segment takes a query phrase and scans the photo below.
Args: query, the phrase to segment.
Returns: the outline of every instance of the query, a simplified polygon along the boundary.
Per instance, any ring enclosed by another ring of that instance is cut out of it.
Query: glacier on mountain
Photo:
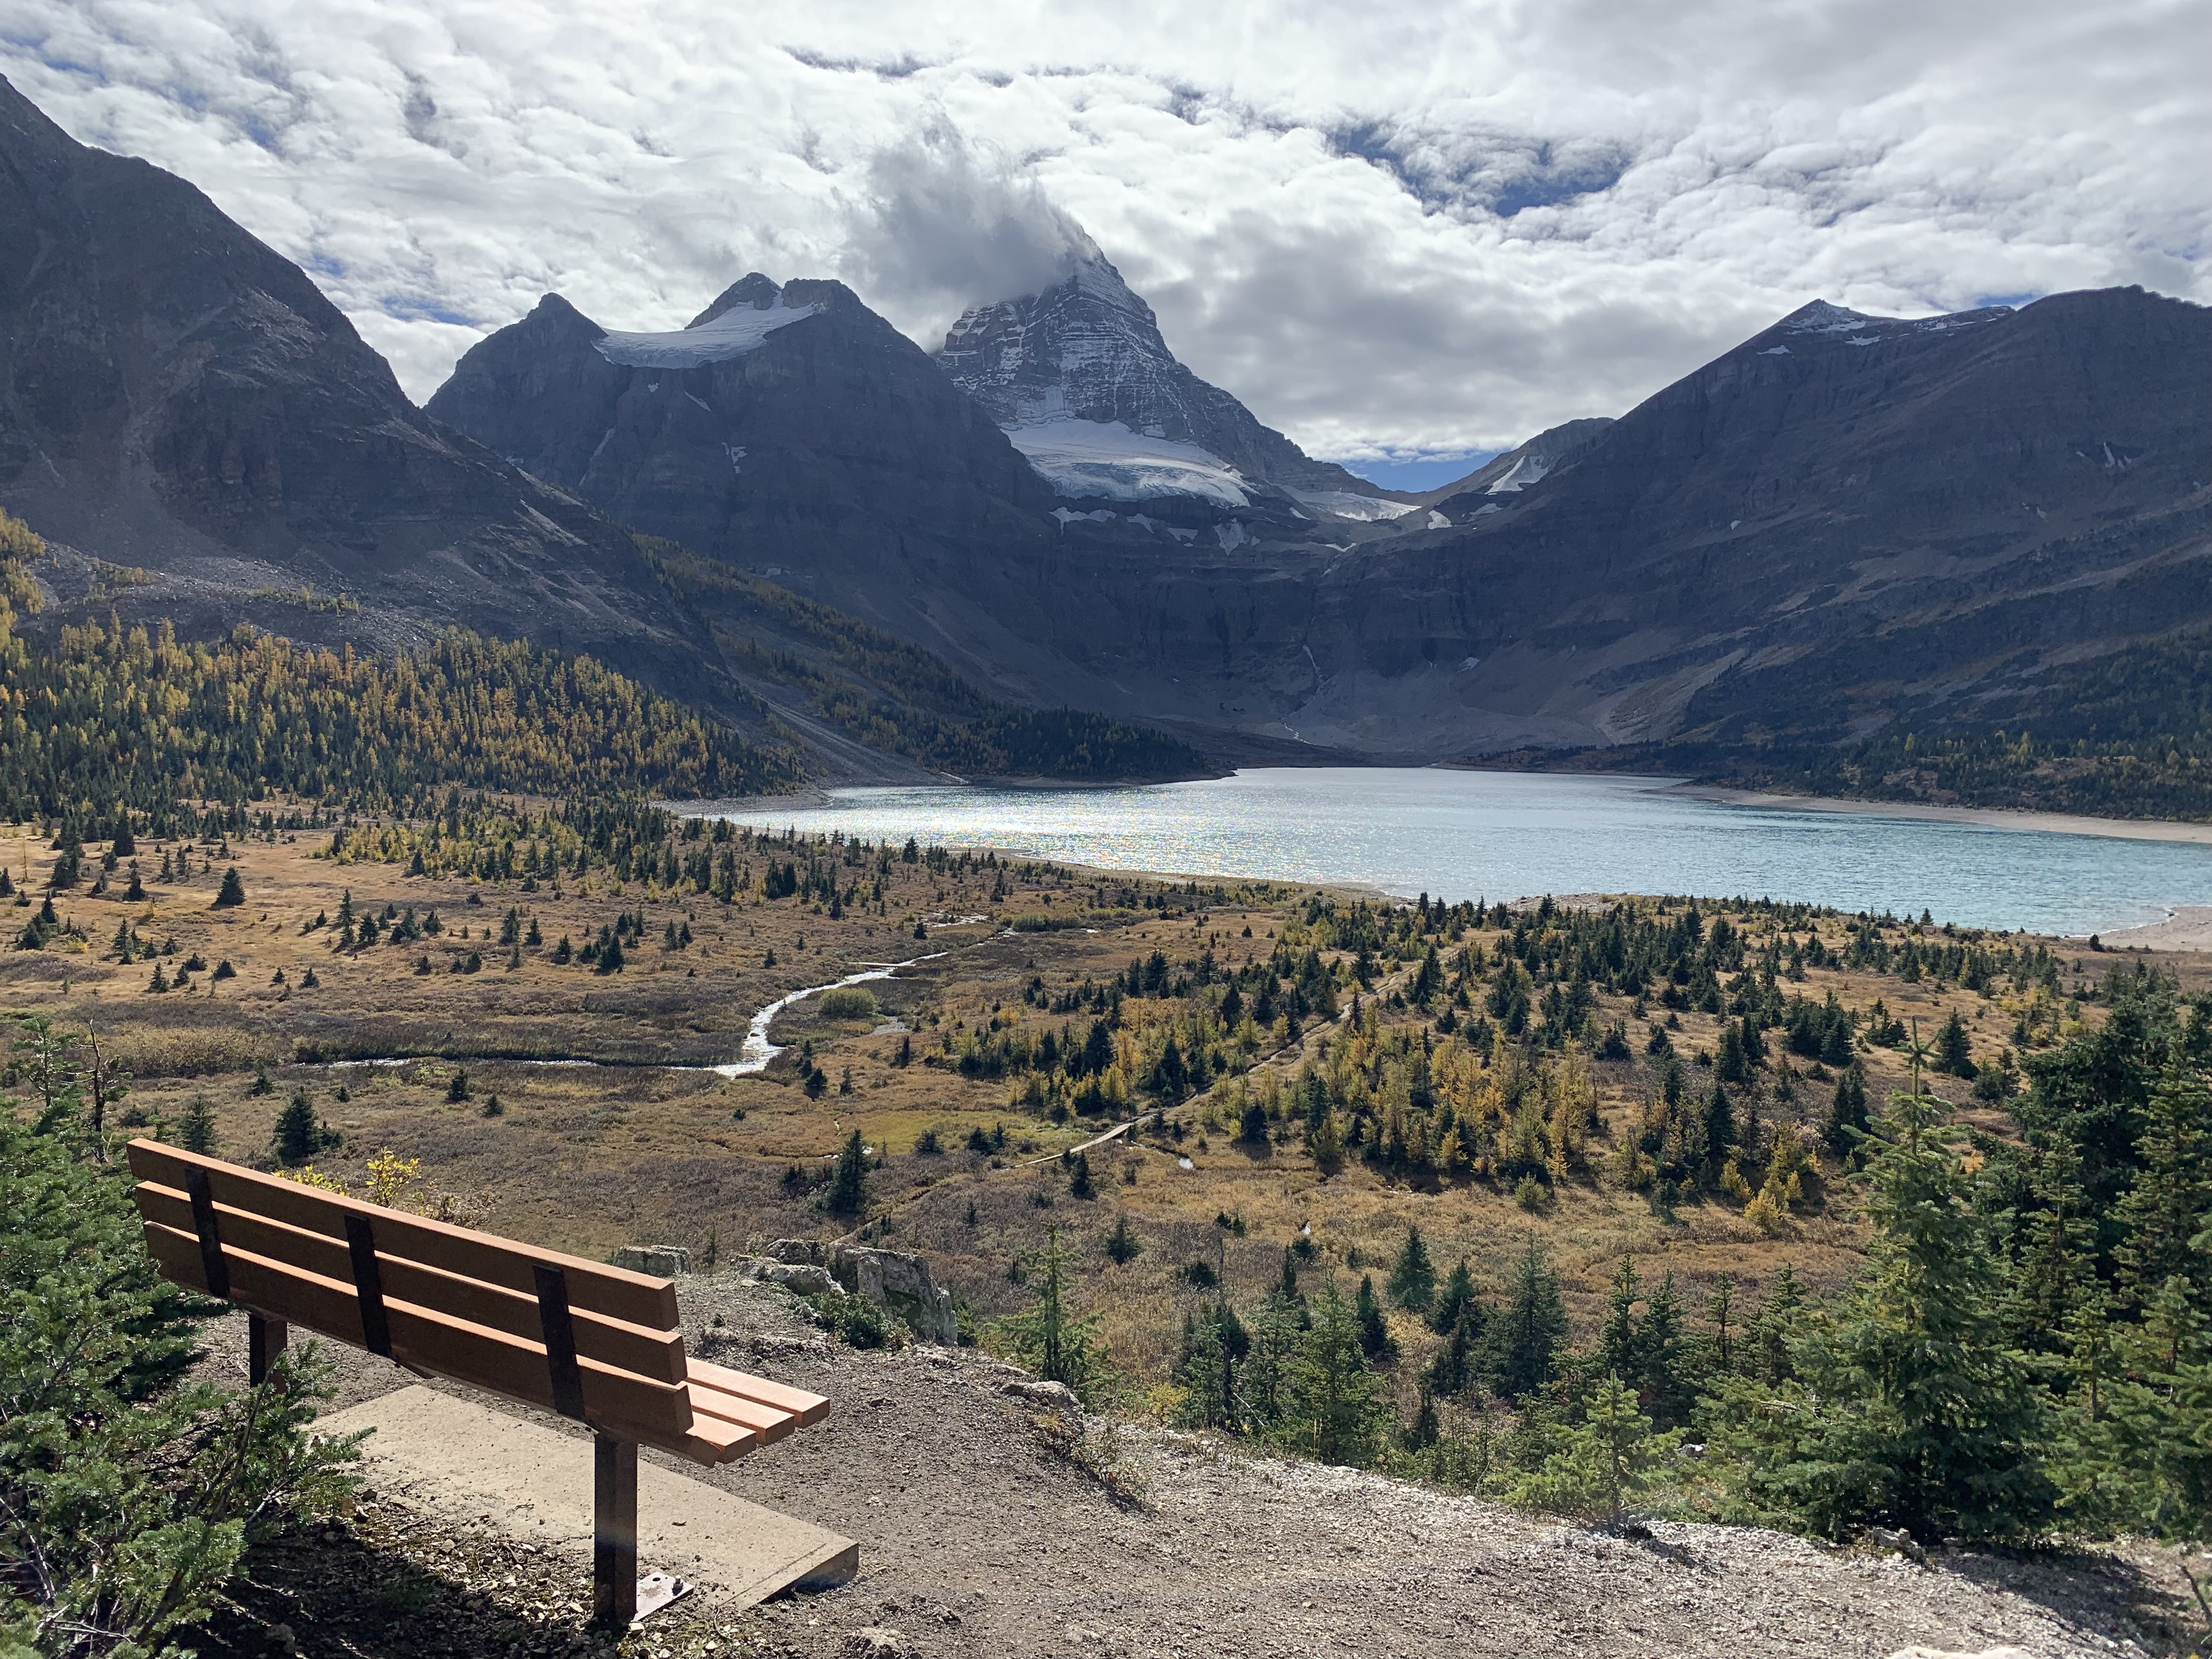
[[[767,307],[738,306],[708,320],[679,331],[659,332],[607,332],[595,343],[599,354],[611,362],[632,367],[680,368],[696,368],[741,356],[758,347],[774,331],[816,314],[816,306],[786,307],[780,297]]]
[[[1365,503],[1381,496],[1376,487],[1329,463],[1314,461],[1282,434],[1261,425],[1233,396],[1195,377],[1169,349],[1150,307],[1128,287],[1110,263],[1091,248],[1060,280],[1036,293],[972,307],[954,324],[935,356],[947,374],[985,408],[1042,477],[1061,495],[1129,500],[1180,495],[1237,508],[1266,487]],[[1322,509],[1346,519],[1395,517],[1395,511],[1324,504]]]
[[[1006,428],[1008,439],[1028,459],[1032,468],[1064,496],[1139,501],[1165,495],[1193,495],[1233,507],[1249,504],[1241,476],[1220,459],[1194,445],[1133,432],[1126,424],[1064,418]]]
[[[1374,522],[1397,519],[1417,510],[1416,505],[1381,497],[1372,497],[1344,491],[1323,491],[1293,489],[1288,492],[1301,505],[1334,518],[1359,522]]]

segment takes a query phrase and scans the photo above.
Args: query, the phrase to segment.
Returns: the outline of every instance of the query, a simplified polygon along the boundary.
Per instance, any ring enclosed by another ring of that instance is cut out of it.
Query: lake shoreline
[[[2013,808],[1963,807],[1921,803],[1827,797],[1733,788],[1685,782],[1675,786],[1680,793],[1721,805],[1866,817],[1900,817],[1998,830],[2212,845],[2212,824],[2167,820],[2108,818]]]
[[[1105,872],[1178,872],[1176,880],[1279,880],[1372,897],[1437,895],[1455,902],[1614,892],[1753,894],[1853,912],[1931,914],[1961,926],[2115,940],[2133,927],[2166,927],[2183,906],[2212,906],[2212,826],[1853,800],[1702,786],[1682,775],[1504,771],[1489,768],[1246,768],[1227,779],[1109,789],[936,784],[840,787],[817,805],[792,795],[765,801],[672,803],[678,811],[748,819],[766,828],[981,848]]]

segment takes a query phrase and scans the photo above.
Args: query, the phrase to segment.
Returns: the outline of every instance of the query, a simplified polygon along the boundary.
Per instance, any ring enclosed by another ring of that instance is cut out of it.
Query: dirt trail
[[[1915,1647],[1969,1656],[2008,1648],[2037,1659],[2149,1653],[2126,1620],[2146,1585],[2111,1557],[2071,1564],[1954,1552],[1927,1567],[1753,1529],[1657,1524],[1648,1541],[1608,1537],[1361,1473],[1253,1455],[1202,1437],[1123,1429],[1118,1463],[1143,1486],[1144,1506],[1127,1509],[1054,1449],[1002,1387],[1019,1375],[971,1352],[920,1347],[890,1355],[834,1347],[792,1317],[781,1294],[730,1279],[681,1280],[688,1342],[728,1363],[829,1395],[836,1405],[828,1423],[705,1479],[860,1540],[863,1570],[852,1586],[736,1616],[745,1651],[823,1659],[872,1652],[916,1658],[1309,1659],[1310,1656],[1656,1656],[1743,1659],[1770,1654],[1882,1659]],[[346,1355],[344,1396],[363,1398],[411,1380],[384,1362]]]

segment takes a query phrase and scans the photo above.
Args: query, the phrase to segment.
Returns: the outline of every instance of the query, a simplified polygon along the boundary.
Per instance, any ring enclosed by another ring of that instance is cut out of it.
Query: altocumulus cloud
[[[0,0],[0,69],[78,137],[170,167],[315,276],[422,398],[470,343],[556,289],[611,326],[672,326],[744,270],[839,276],[926,344],[967,304],[1034,289],[1093,239],[1153,302],[1178,354],[1319,453],[1352,460],[1489,450],[1567,417],[1620,410],[1807,297],[1907,313],[2114,283],[2212,301],[2212,177],[2201,147],[2212,122],[2212,10],[2196,1],[1967,0],[1657,8],[1618,0],[1418,4],[886,3],[757,9],[679,0],[643,8],[479,0]]]

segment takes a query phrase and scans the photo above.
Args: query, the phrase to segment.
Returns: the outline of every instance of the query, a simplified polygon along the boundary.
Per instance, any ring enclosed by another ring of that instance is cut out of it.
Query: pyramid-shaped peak
[[[1788,331],[1799,333],[1838,332],[1851,331],[1881,320],[1835,305],[1824,300],[1815,299],[1784,318],[1777,326]]]
[[[781,286],[762,273],[753,271],[729,287],[686,326],[694,329],[709,323],[729,311],[741,307],[766,311],[776,306],[782,294]]]

